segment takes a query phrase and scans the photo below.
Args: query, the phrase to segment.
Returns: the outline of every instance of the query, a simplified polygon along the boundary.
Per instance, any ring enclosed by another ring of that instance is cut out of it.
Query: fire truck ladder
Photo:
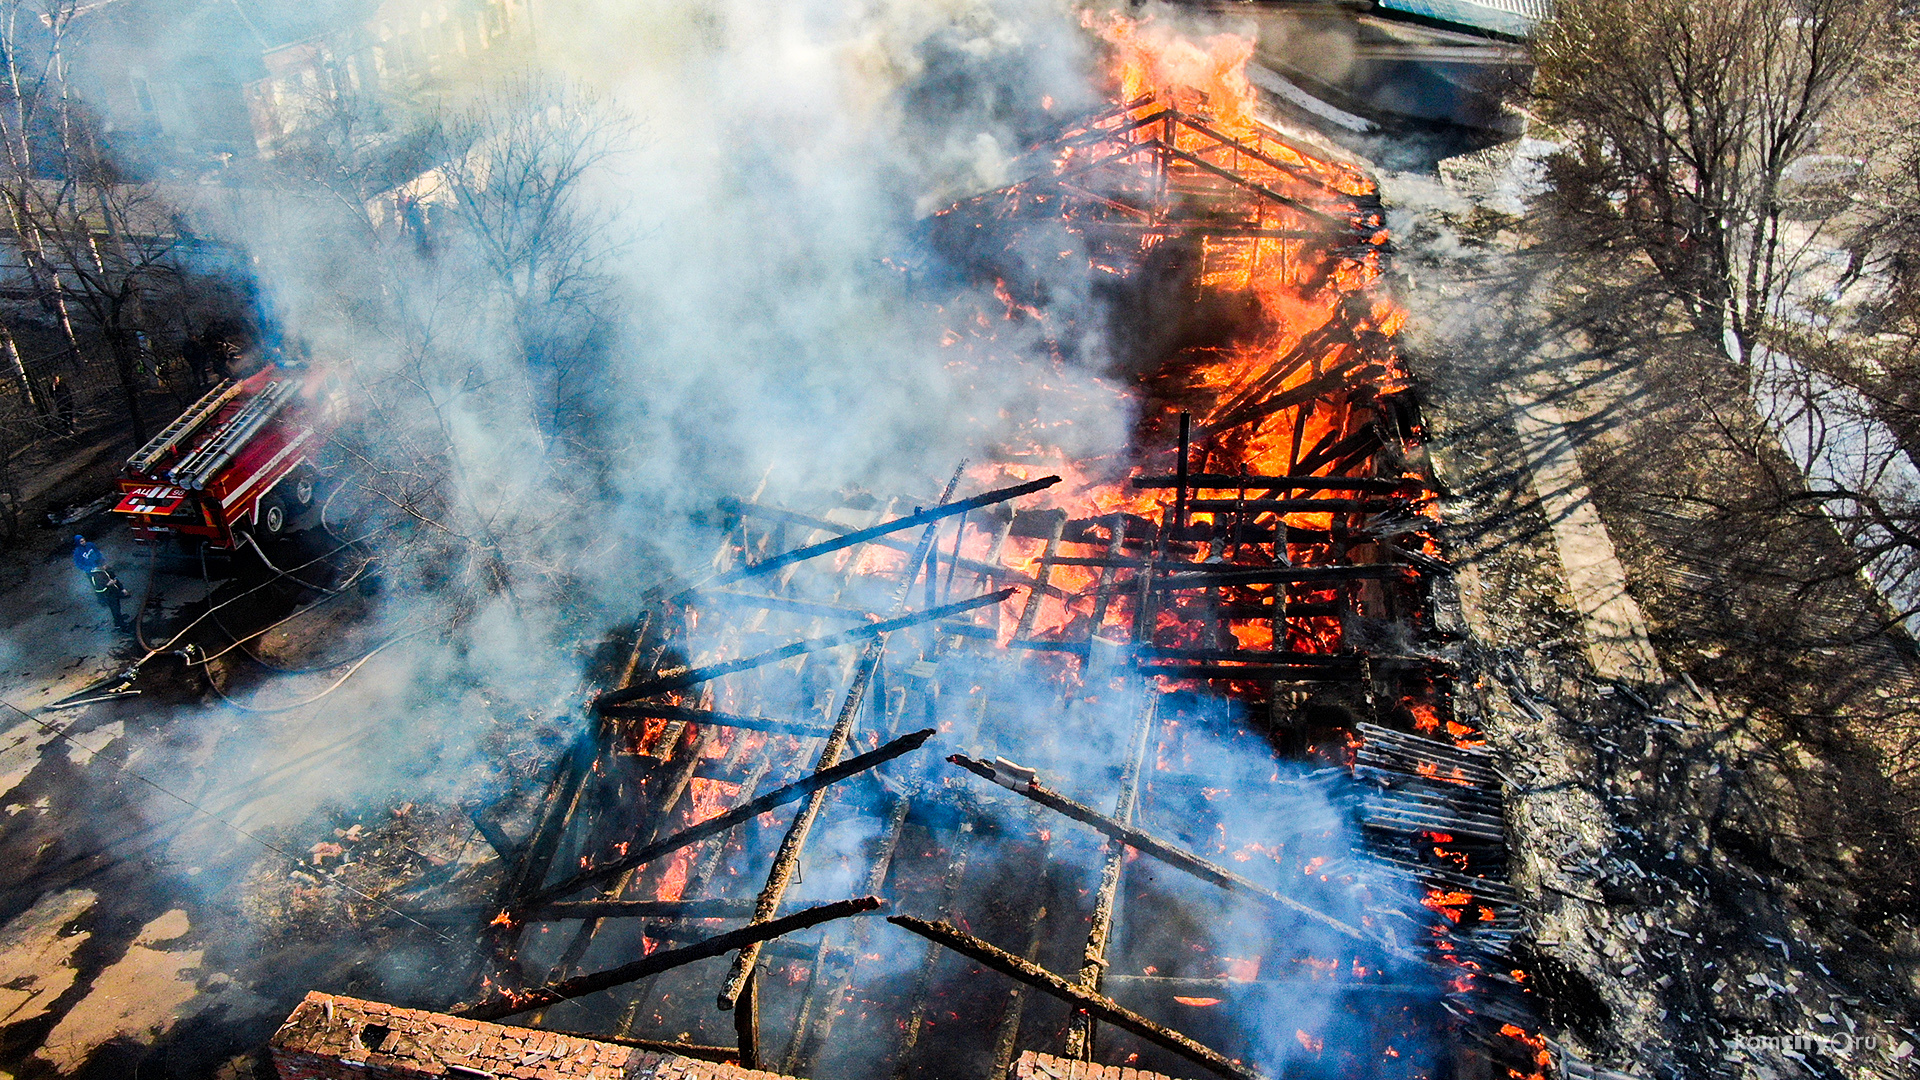
[[[288,403],[292,384],[289,380],[268,381],[263,390],[210,438],[168,472],[169,479],[191,490],[201,490],[212,477],[231,460],[238,450]]]
[[[160,459],[201,427],[222,407],[241,391],[241,384],[235,380],[224,380],[212,389],[167,427],[155,436],[128,460],[127,467],[135,473],[149,473]]]

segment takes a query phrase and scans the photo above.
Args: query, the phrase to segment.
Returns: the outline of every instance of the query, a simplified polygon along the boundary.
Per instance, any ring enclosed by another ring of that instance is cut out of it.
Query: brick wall
[[[1014,1066],[1010,1080],[1171,1080],[1166,1075],[1131,1068],[1079,1061],[1028,1051],[1021,1054]]]
[[[511,1078],[518,1080],[783,1080],[776,1075],[568,1035],[477,1021],[342,996],[310,992],[270,1041],[270,1057],[281,1080],[411,1080],[422,1077]]]

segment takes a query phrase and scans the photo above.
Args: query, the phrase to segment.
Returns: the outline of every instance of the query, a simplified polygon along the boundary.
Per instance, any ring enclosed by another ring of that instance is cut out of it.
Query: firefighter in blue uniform
[[[82,534],[76,534],[73,555],[74,564],[86,577],[97,598],[113,617],[116,628],[124,631],[131,628],[122,608],[122,601],[129,595],[107,566],[104,554]]]

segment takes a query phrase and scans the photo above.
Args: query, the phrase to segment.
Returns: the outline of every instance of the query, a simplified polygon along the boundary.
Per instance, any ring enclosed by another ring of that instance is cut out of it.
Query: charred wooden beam
[[[623,857],[592,867],[526,898],[520,906],[529,908],[597,883],[609,880],[632,868],[722,832],[774,808],[801,799],[835,783],[917,749],[935,734],[935,729],[922,729],[891,741],[874,750],[828,767],[646,846]]]
[[[526,921],[559,921],[577,919],[635,918],[674,919],[736,918],[751,915],[752,904],[745,899],[713,898],[693,900],[619,900],[613,899],[549,902],[526,908],[517,914]]]
[[[924,1028],[928,1011],[933,1004],[931,991],[939,959],[943,955],[937,943],[929,943],[925,948],[912,988],[907,995],[908,1011],[904,1021],[900,1045],[895,1054],[892,1074],[893,1080],[909,1080],[919,1040]],[[973,832],[960,833],[948,854],[948,865],[941,885],[939,905],[941,911],[951,910],[967,866]]]
[[[1044,968],[947,924],[898,915],[889,917],[888,921],[1012,978],[1043,991],[1104,1021],[1233,1080],[1268,1080],[1259,1070],[1231,1059],[1174,1030],[1127,1009],[1108,998],[1077,987]]]
[[[1017,650],[1061,653],[1084,657],[1088,654],[1091,645],[1086,641],[1056,641],[1041,639],[1016,639],[1007,642],[1006,648]],[[997,633],[990,628],[958,623],[941,624],[940,631],[956,637],[987,641],[997,640]]]
[[[1349,581],[1394,578],[1405,575],[1411,569],[1407,564],[1395,563],[1305,567],[1246,567],[1229,564],[1189,564],[1179,564],[1183,569],[1169,571],[1151,584],[1155,592],[1194,588],[1213,588],[1236,585]]]
[[[1374,942],[1352,926],[1289,897],[1282,896],[1254,882],[1113,819],[1041,785],[1036,778],[1004,775],[993,766],[955,753],[946,760],[1123,843],[1148,856],[1226,890],[1258,898],[1357,941]]]
[[[993,1051],[992,1065],[986,1074],[990,1077],[1008,1076],[1025,1008],[1027,985],[1017,982],[1010,992],[992,1041]],[[1043,942],[1043,932],[1048,912],[1045,905],[1036,908],[1030,919],[1028,942],[1023,958],[1030,963],[1036,962]]]
[[[809,737],[823,737],[831,731],[828,726],[760,717],[752,717],[673,705],[645,702],[630,702],[625,704],[611,705],[602,710],[605,715],[617,717],[636,717],[665,720]]]
[[[1168,994],[1195,994],[1207,992],[1301,994],[1335,994],[1346,995],[1365,994],[1430,998],[1440,992],[1436,985],[1345,982],[1321,979],[1244,980],[1225,978],[1203,978],[1133,975],[1108,975],[1103,983],[1117,990],[1124,988],[1131,991],[1156,991]]]
[[[1357,232],[1360,228],[1353,220],[1330,214],[1235,173],[1163,140],[1155,140],[1147,144],[1173,158],[1181,160],[1281,205],[1309,219],[1325,225],[1331,230],[1349,233]]]
[[[1113,128],[1092,127],[1083,134],[1055,140],[1044,145],[1042,149],[1052,152],[1113,139],[1152,124],[1177,115],[1174,110],[1162,108],[1143,117],[1131,118],[1128,122]]]
[[[553,791],[546,804],[542,819],[524,848],[524,854],[507,883],[506,901],[511,902],[539,887],[549,869],[571,815],[578,802],[584,781],[599,753],[599,740],[595,732],[587,731],[578,736],[560,765]]]
[[[1338,305],[1325,322],[1303,334],[1286,352],[1272,361],[1258,376],[1246,381],[1228,400],[1216,403],[1210,414],[1216,418],[1230,417],[1249,404],[1268,399],[1283,391],[1285,380],[1310,363],[1315,364],[1314,376],[1322,374],[1320,367],[1335,350],[1358,345],[1360,328],[1371,315],[1370,305],[1350,298]],[[1299,451],[1296,447],[1289,460],[1297,460]]]
[[[652,806],[628,842],[650,841],[658,838],[664,830],[674,809],[690,786],[704,758],[704,751],[716,738],[713,727],[701,728],[676,766],[665,776]],[[590,947],[600,924],[598,919],[589,918],[581,921],[559,961],[549,973],[546,981],[552,982],[572,975]],[[662,732],[659,743],[666,747],[667,760],[671,760],[684,723],[675,720]],[[633,870],[612,881],[606,892],[607,897],[616,898],[622,895],[632,880]]]
[[[1357,197],[1341,190],[1324,179],[1301,167],[1284,162],[1220,131],[1200,119],[1177,110],[1172,117],[1175,121],[1218,142],[1222,146],[1291,176],[1297,180],[1317,186],[1348,201],[1354,201]]]
[[[1170,538],[1181,541],[1208,543],[1215,539],[1228,540],[1237,537],[1238,543],[1261,545],[1279,542],[1305,545],[1328,544],[1347,533],[1344,523],[1336,521],[1334,529],[1309,529],[1288,525],[1283,521],[1267,523],[1246,522],[1236,517],[1226,521],[1190,523],[1182,530],[1169,530]]]
[[[1190,429],[1191,415],[1183,410],[1179,415],[1179,432],[1175,479],[1176,497],[1174,524],[1175,529],[1183,528],[1187,523],[1188,485],[1190,449]]]
[[[511,869],[520,852],[520,846],[514,843],[487,813],[485,808],[477,805],[468,808],[469,819],[498,857]]]
[[[1034,575],[1038,583],[1045,585],[1049,580],[1068,515],[1062,509],[1048,512],[1049,526],[1041,558]],[[1025,637],[1029,633],[1042,605],[1042,591],[1037,588],[1030,591],[1015,630],[1015,638]]]
[[[1253,682],[1340,683],[1356,681],[1360,676],[1359,669],[1269,665],[1173,664],[1151,665],[1141,664],[1135,669],[1147,675],[1157,675],[1175,679],[1208,680],[1233,680]]]
[[[1117,900],[1128,848],[1124,842],[1109,836],[1082,961],[1073,984],[1085,990],[1098,992],[1106,969]],[[1139,718],[1120,781],[1112,821],[1131,828],[1146,751],[1158,719],[1159,694],[1145,693],[1139,708]],[[1076,1014],[1066,1036],[1066,1057],[1090,1061],[1094,1031],[1090,1016]]]
[[[1389,494],[1416,491],[1424,487],[1417,481],[1404,479],[1320,476],[1245,475],[1207,473],[1189,475],[1187,482],[1195,490],[1332,490]],[[1178,478],[1173,476],[1142,476],[1131,479],[1130,484],[1133,488],[1151,489],[1177,486]]]
[[[842,965],[830,988],[821,995],[818,989],[829,939],[823,934],[818,958],[810,966],[809,990],[795,1019],[793,1035],[779,1073],[790,1076],[815,1076],[814,1060],[821,1048],[828,1044],[833,1028],[844,1011],[847,996],[852,987],[855,970],[852,963]],[[917,769],[905,792],[892,799],[865,881],[866,892],[879,894],[888,876],[910,808],[912,794],[924,780],[924,770]],[[853,955],[863,955],[868,923],[854,926]]]
[[[1354,385],[1362,385],[1377,379],[1386,371],[1378,365],[1368,363],[1366,355],[1357,351],[1345,362],[1337,365],[1301,384],[1246,403],[1221,413],[1218,418],[1210,421],[1206,429],[1209,434],[1215,434],[1251,423],[1278,412],[1316,401],[1335,391]]]
[[[1339,513],[1381,513],[1404,509],[1408,503],[1403,499],[1333,498],[1244,499],[1191,499],[1188,508],[1196,512],[1217,512],[1239,511],[1251,514],[1332,512]]]
[[[1032,577],[993,562],[960,557],[948,558],[950,578],[953,570],[964,570],[985,579],[1039,589],[1049,595],[1065,598],[1070,594],[1051,586],[1042,585]],[[851,527],[776,507],[753,504],[741,507],[741,513],[838,533],[852,532]],[[885,536],[872,542],[879,546],[907,553],[914,552],[916,545]]]
[[[536,988],[500,994],[491,999],[451,1010],[453,1015],[476,1020],[495,1020],[604,990],[654,974],[837,919],[883,910],[888,902],[872,895],[815,906],[771,921],[751,924],[680,948],[658,952],[631,963]]]
[[[593,705],[598,711],[646,697],[683,689],[727,675],[780,662],[804,654],[878,637],[893,631],[945,618],[1002,602],[1018,590],[1010,588],[928,610],[915,612],[818,638],[804,640],[753,656],[699,668],[684,666],[671,669],[634,686],[601,694]]]
[[[718,574],[705,581],[674,594],[670,599],[683,599],[704,589],[716,588],[863,543],[899,531],[935,522],[974,509],[1007,501],[1048,488],[1060,482],[1060,476],[1048,476],[1034,481],[995,490],[891,520],[871,527],[850,532],[833,539],[777,555],[753,564]]]
[[[1382,444],[1382,435],[1373,424],[1367,424],[1352,433],[1312,450],[1293,467],[1295,471],[1311,473],[1329,464],[1340,464],[1350,457],[1363,452],[1370,452]]]
[[[753,922],[758,923],[771,918],[781,903],[793,877],[813,825],[824,804],[824,791],[815,789],[796,814],[772,860],[766,881],[756,901]],[[842,767],[837,761],[851,735],[852,726],[881,661],[881,647],[877,640],[866,651],[816,763],[816,778]],[[760,954],[756,945],[748,944],[736,956],[716,1000],[723,1012],[734,1007]],[[901,598],[910,587],[920,560],[931,543],[932,529],[928,529],[917,557],[910,563],[901,587]],[[915,745],[932,736],[934,729],[925,729],[903,738],[918,740]]]
[[[753,608],[832,618],[859,620],[872,620],[880,617],[861,608],[844,605],[774,596],[735,592],[728,590],[705,590],[698,594],[697,603],[734,607]]]
[[[1287,602],[1277,603],[1269,602],[1230,602],[1221,604],[1218,609],[1222,617],[1230,619],[1266,619],[1278,616],[1285,618],[1304,618],[1337,617],[1344,615],[1349,609],[1348,605],[1340,603],[1318,602]]]
[[[532,834],[508,866],[495,902],[502,908],[512,907],[545,881],[585,786],[585,780],[601,753],[600,723],[581,732],[558,764],[541,817]],[[503,980],[519,981],[519,967],[511,962],[517,945],[520,926],[509,920],[490,922],[483,936],[495,970]]]
[[[755,1070],[760,1069],[759,1036],[760,1012],[758,986],[761,969],[756,965],[749,973],[743,985],[739,1001],[734,1011],[733,1016],[739,1053],[739,1064],[742,1069]]]
[[[759,923],[774,918],[799,868],[808,838],[825,802],[825,790],[811,792],[794,817],[771,861],[765,882],[757,898],[752,923]],[[816,775],[833,771],[843,753],[867,693],[879,673],[883,654],[882,640],[876,635],[865,651],[816,762]],[[758,942],[740,948],[715,999],[722,1012],[735,1008],[747,986],[761,954]],[[939,524],[930,522],[923,530],[892,597],[892,610],[903,609],[922,565],[934,551]],[[940,497],[940,505],[946,506],[964,473],[964,459],[956,468]],[[919,622],[931,621],[925,616],[955,608],[951,604],[922,613]]]
[[[1074,231],[1085,233],[1115,232],[1136,236],[1206,236],[1230,238],[1297,240],[1326,240],[1325,232],[1296,229],[1282,229],[1195,219],[1176,219],[1160,222],[1106,220],[1096,221],[1083,220],[1075,222]],[[1111,204],[1110,200],[1076,187],[1076,193]]]
[[[1442,574],[1454,574],[1454,567],[1447,561],[1391,543],[1381,542],[1380,546],[1385,552],[1430,572]]]
[[[1365,658],[1358,654],[1311,653],[1281,650],[1209,649],[1149,646],[1142,645],[1133,651],[1142,660],[1156,659],[1169,660],[1228,662],[1294,667],[1321,668],[1352,668],[1363,662]]]
[[[1504,830],[1474,824],[1457,818],[1415,815],[1397,815],[1385,813],[1368,813],[1361,816],[1361,826],[1379,831],[1411,835],[1430,833],[1443,833],[1495,845],[1505,845]]]

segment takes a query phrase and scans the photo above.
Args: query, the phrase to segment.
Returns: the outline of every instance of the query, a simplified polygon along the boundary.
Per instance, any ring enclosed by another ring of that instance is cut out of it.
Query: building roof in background
[[[217,5],[236,8],[249,26],[249,32],[257,34],[262,48],[271,49],[298,42],[354,25],[372,17],[380,6],[377,0],[330,0],[318,4],[308,0],[216,0]]]
[[[1397,14],[1446,26],[1514,38],[1529,37],[1540,22],[1552,15],[1552,0],[1376,0],[1372,11],[1387,18]]]

